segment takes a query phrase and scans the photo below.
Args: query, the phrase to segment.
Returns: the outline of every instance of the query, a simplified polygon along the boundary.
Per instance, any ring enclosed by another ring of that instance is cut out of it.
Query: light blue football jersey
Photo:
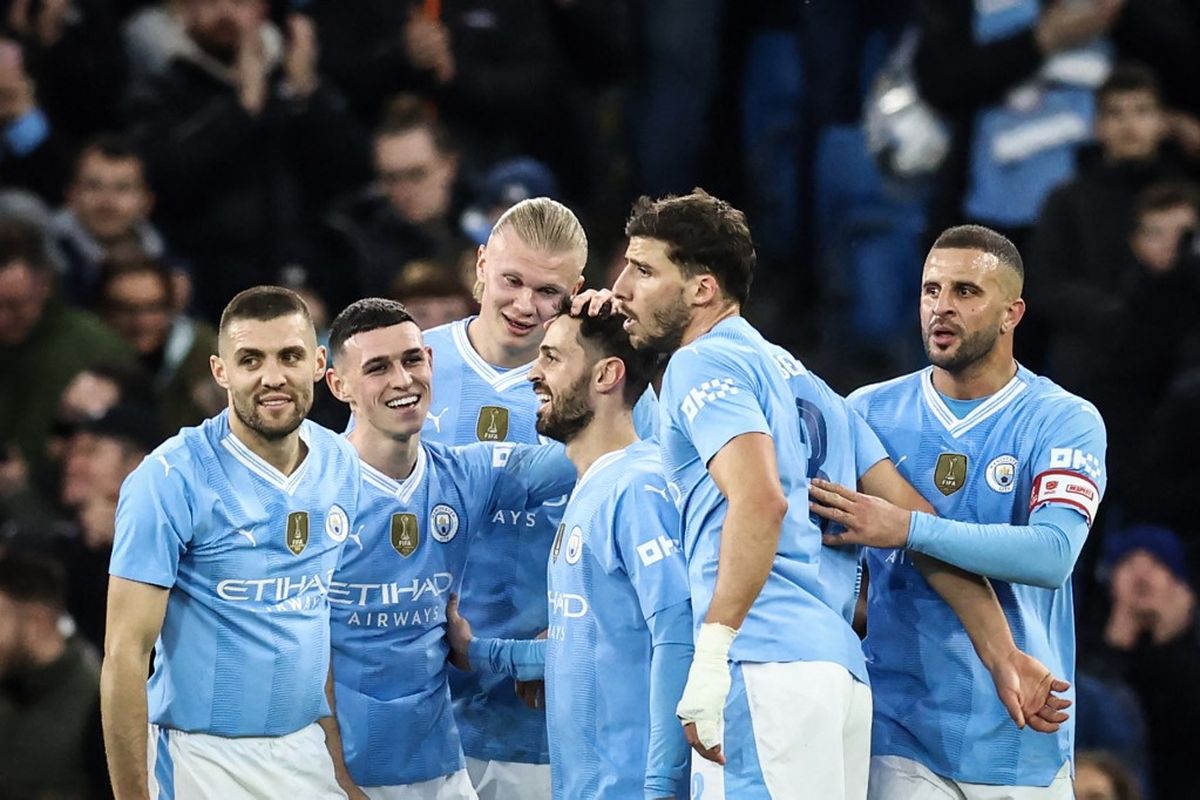
[[[545,563],[566,501],[566,494],[537,507],[512,506],[494,509],[486,545],[473,549],[464,572],[460,608],[479,638],[534,638],[547,628]],[[531,364],[503,371],[489,364],[472,347],[466,331],[474,316],[425,331],[425,342],[434,352],[433,400],[422,433],[423,441],[462,445],[478,441],[507,441],[532,444],[542,441],[536,431],[537,401],[528,380]],[[530,763],[549,763],[544,714],[527,708],[516,695],[510,678],[490,673],[452,673],[451,688],[464,752],[472,758]],[[649,392],[635,411],[635,419],[645,422],[654,418],[653,394]]]
[[[277,736],[294,732],[329,714],[324,691],[329,661],[329,586],[340,553],[357,515],[360,486],[359,458],[353,448],[339,436],[307,420],[298,430],[309,451],[299,467],[288,477],[256,455],[230,432],[228,410],[194,428],[186,428],[154,450],[123,483],[116,515],[116,530],[110,574],[170,589],[162,630],[155,647],[154,671],[148,682],[149,722],[168,728],[230,737]]]
[[[721,534],[728,504],[707,471],[707,464],[732,438],[755,431],[773,438],[782,487],[788,506],[773,567],[730,650],[731,660],[754,662],[812,660],[839,663],[865,683],[867,674],[859,638],[850,627],[859,579],[858,549],[823,547],[820,524],[809,514],[808,478],[818,476],[853,487],[859,476],[886,454],[875,437],[842,398],[783,349],[765,340],[743,317],[731,317],[671,356],[665,375],[660,403],[662,461],[680,512],[684,553],[689,571],[694,619],[697,627],[703,622],[714,590]]]
[[[650,685],[651,635],[646,622],[657,612],[689,599],[686,569],[677,544],[678,514],[669,496],[655,442],[641,442],[603,456],[591,466],[575,488],[552,546],[548,567],[550,621],[546,659],[547,704],[554,797],[563,800],[578,798],[642,798],[650,732]],[[684,757],[687,749],[681,728],[674,725]],[[676,784],[683,784],[681,763]]]
[[[347,543],[329,591],[332,614],[333,668],[337,711],[348,769],[359,786],[391,786],[417,783],[453,773],[465,766],[449,693],[444,613],[449,591],[456,590],[470,547],[489,548],[493,514],[499,508],[524,508],[571,490],[577,473],[562,447],[483,443],[459,447],[423,442],[412,474],[400,482],[363,463],[360,518]]]
[[[932,385],[932,367],[860,390],[849,398],[882,439],[901,473],[933,504],[941,518],[980,523],[1028,524],[1031,510],[1047,504],[1076,509],[1091,520],[1104,489],[1105,432],[1094,406],[1021,367],[1002,390],[975,405],[960,418]],[[1047,785],[1073,752],[1074,716],[1053,736],[1016,728],[997,697],[994,686],[956,616],[920,575],[904,551],[870,549],[867,558],[870,576],[867,653],[874,694],[873,755],[898,755],[920,762],[936,773],[963,782],[1003,785]],[[1056,675],[1073,681],[1076,654],[1071,581],[1056,590],[991,580],[1004,609],[1018,647],[1041,661]]]

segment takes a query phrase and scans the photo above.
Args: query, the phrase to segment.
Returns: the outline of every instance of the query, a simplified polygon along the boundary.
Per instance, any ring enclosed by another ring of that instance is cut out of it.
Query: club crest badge
[[[434,540],[440,543],[447,543],[453,539],[458,532],[459,518],[456,511],[450,506],[446,504],[438,504],[431,510],[430,529],[430,534]]]
[[[396,513],[391,516],[390,541],[393,547],[402,557],[407,558],[418,548],[420,540],[417,516],[411,513]]]
[[[509,410],[503,407],[486,405],[481,407],[477,421],[476,436],[479,441],[503,441],[507,439],[509,427]]]
[[[987,466],[985,472],[986,481],[989,487],[998,493],[1007,494],[1013,492],[1015,488],[1018,460],[1013,455],[1002,455],[991,461]]]
[[[327,536],[335,542],[340,543],[344,542],[348,536],[350,527],[348,517],[345,511],[338,505],[334,504],[327,512],[325,522],[325,529]]]
[[[309,539],[309,515],[307,511],[289,512],[285,532],[285,542],[288,548],[294,555],[298,556],[306,549]]]
[[[569,564],[573,565],[579,562],[582,555],[583,533],[582,529],[576,525],[571,531],[566,544],[565,560]]]
[[[954,453],[942,453],[935,464],[934,481],[935,486],[944,496],[949,496],[960,490],[966,484],[968,460],[967,455]]]

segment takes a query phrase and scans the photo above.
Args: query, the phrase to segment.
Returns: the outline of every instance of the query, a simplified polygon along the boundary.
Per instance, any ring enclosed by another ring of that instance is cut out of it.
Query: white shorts
[[[362,791],[372,800],[477,800],[477,795],[465,768],[450,775],[406,785],[375,787],[362,787]]]
[[[551,786],[550,767],[546,764],[529,764],[516,762],[488,761],[466,757],[469,775],[480,800],[551,800]]]
[[[1074,794],[1070,763],[1065,763],[1048,787],[1024,786],[1007,787],[959,782],[937,775],[918,762],[898,756],[879,756],[871,759],[869,800],[1073,800]]]
[[[251,798],[269,800],[284,797],[320,800],[346,800],[347,796],[337,784],[332,760],[326,747],[324,730],[315,723],[285,736],[230,738],[198,733],[189,733],[151,725],[148,746],[148,772],[151,797],[157,800],[238,800]]]
[[[722,768],[694,754],[691,800],[760,800],[866,800],[869,768],[872,708],[871,690],[838,664],[827,662],[776,662],[732,664],[733,684],[726,707],[722,750],[728,763]]]

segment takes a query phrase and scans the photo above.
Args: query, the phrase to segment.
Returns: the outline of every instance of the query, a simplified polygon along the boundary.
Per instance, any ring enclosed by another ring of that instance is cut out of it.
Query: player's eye
[[[551,287],[544,287],[538,291],[544,296],[556,296],[560,293],[558,289]]]
[[[520,281],[516,277],[509,275],[511,276],[505,276],[504,279],[507,285],[511,287],[515,287],[520,286]]]
[[[647,268],[639,266],[637,269],[638,274],[643,277],[650,277],[650,272]]]

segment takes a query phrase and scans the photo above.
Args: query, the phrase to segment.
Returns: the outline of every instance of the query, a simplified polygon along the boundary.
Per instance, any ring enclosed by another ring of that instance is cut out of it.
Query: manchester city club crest
[[[430,516],[430,534],[434,540],[440,543],[446,543],[452,540],[458,532],[459,520],[457,513],[452,507],[446,504],[439,504],[433,507]]]
[[[293,554],[298,556],[305,550],[309,540],[309,515],[307,511],[289,512],[285,532],[285,541],[288,548]]]
[[[985,476],[988,486],[996,492],[1006,494],[1013,492],[1015,488],[1018,462],[1017,457],[1010,455],[1002,455],[991,461],[986,467]]]
[[[417,516],[411,513],[395,513],[391,518],[390,541],[393,547],[402,557],[407,558],[418,548],[420,540]]]
[[[581,528],[577,526],[572,529],[567,541],[565,556],[566,563],[573,565],[577,563],[580,559],[582,554],[583,532]]]
[[[330,539],[338,543],[344,542],[349,533],[349,521],[346,513],[339,505],[335,504],[331,506],[326,515],[325,524],[325,530]]]
[[[503,441],[507,439],[509,426],[509,410],[503,407],[486,405],[480,409],[476,429],[476,436],[479,441]]]
[[[949,496],[960,490],[966,484],[968,460],[967,455],[954,453],[941,453],[936,463],[934,475],[934,485],[944,496]]]

